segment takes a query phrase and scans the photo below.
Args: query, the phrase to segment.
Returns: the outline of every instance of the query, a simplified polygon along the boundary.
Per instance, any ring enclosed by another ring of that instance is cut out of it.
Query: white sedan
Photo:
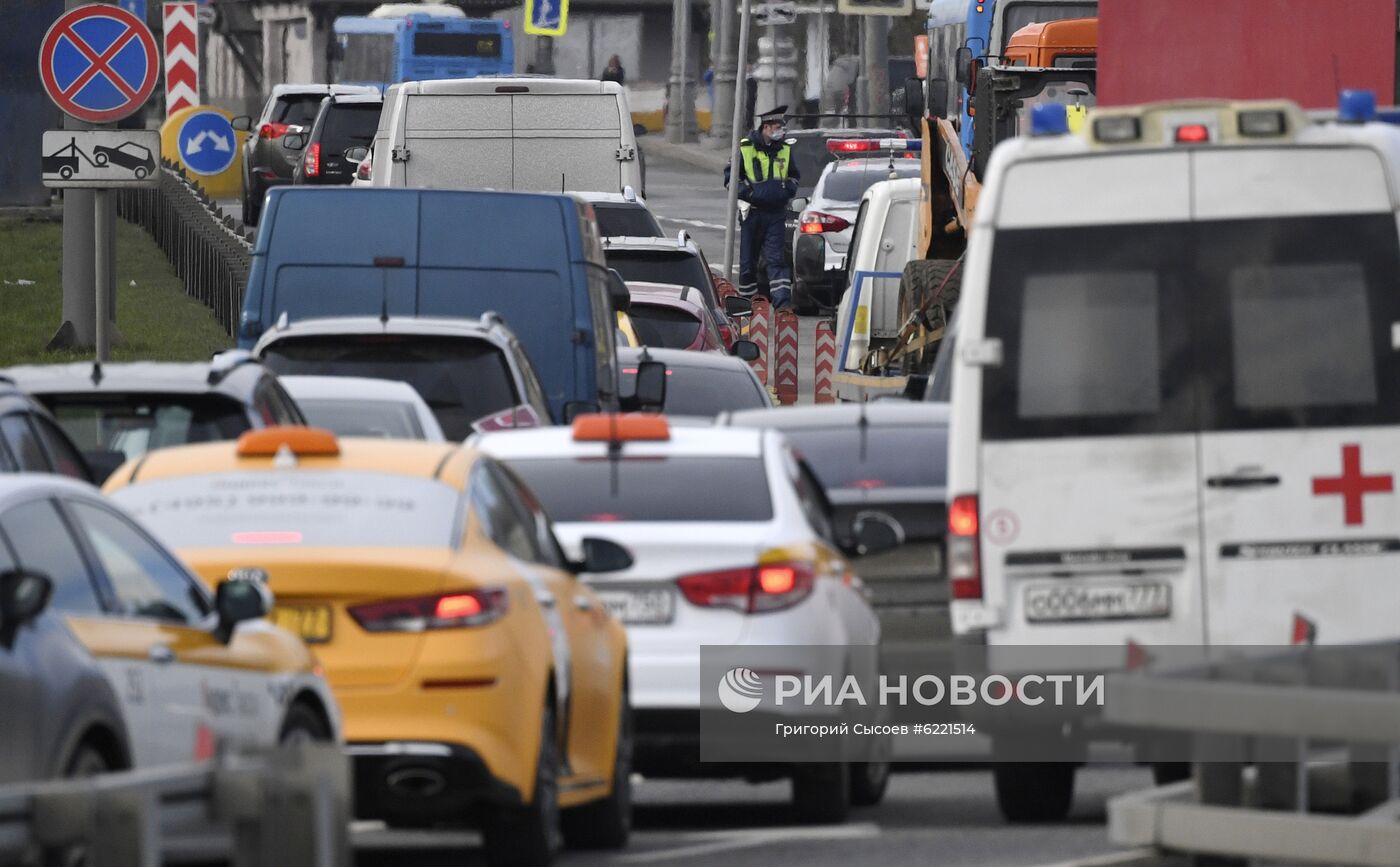
[[[645,776],[686,777],[714,771],[698,767],[701,645],[854,647],[878,645],[881,627],[842,551],[857,547],[832,525],[831,509],[816,478],[777,431],[670,426],[662,416],[583,416],[572,426],[478,435],[468,442],[506,463],[540,499],[566,549],[576,554],[582,538],[598,533],[598,523],[634,556],[632,569],[587,578],[628,631],[630,688],[636,727],[634,766]],[[885,762],[844,765],[794,765],[788,770],[799,815],[811,821],[840,821],[849,803],[873,804],[882,797],[889,766]],[[866,516],[894,540],[900,533],[889,518]],[[864,554],[877,547],[865,532]]]
[[[445,435],[427,403],[415,389],[405,382],[366,377],[287,375],[278,380],[295,401],[310,425],[327,429],[339,436],[423,440],[434,442],[445,442]]]

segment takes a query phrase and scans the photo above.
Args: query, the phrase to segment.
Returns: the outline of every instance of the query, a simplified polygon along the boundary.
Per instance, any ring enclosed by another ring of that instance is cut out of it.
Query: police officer
[[[786,104],[760,115],[760,126],[740,142],[740,175],[738,197],[751,205],[741,227],[739,291],[746,295],[753,295],[757,288],[757,260],[761,254],[766,260],[771,302],[776,310],[791,304],[792,277],[785,255],[784,235],[787,206],[796,194],[800,174],[792,159],[791,145],[783,139],[786,133],[784,119],[787,109]],[[726,188],[730,181],[731,167],[726,166],[724,174]]]

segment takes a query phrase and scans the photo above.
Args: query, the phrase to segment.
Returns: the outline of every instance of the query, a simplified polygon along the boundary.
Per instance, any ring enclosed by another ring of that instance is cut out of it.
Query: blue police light
[[[1344,123],[1363,123],[1373,120],[1376,115],[1376,97],[1373,91],[1366,90],[1344,90],[1340,93],[1338,108],[1338,121]]]
[[[1038,104],[1032,108],[1031,119],[1031,135],[1038,136],[1063,135],[1069,133],[1069,125],[1066,105],[1054,103]]]

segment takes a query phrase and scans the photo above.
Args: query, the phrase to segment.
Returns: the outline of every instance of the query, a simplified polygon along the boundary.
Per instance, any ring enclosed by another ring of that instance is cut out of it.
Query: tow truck
[[[1097,18],[1064,18],[1095,7],[1093,3],[972,3],[946,1],[932,5],[928,28],[929,55],[926,80],[910,79],[905,85],[905,112],[923,137],[920,239],[916,257],[905,265],[899,291],[899,330],[893,339],[870,336],[869,349],[858,363],[836,372],[834,382],[838,399],[859,401],[890,395],[920,393],[959,293],[962,259],[990,153],[999,142],[1028,133],[1034,107],[1051,103],[1066,105],[1072,129],[1077,129],[1096,100]],[[950,51],[948,32],[960,9],[970,20],[960,32],[968,33],[963,44]],[[1012,23],[1041,15],[1001,41],[1007,22],[997,17],[998,8],[1006,6]]]

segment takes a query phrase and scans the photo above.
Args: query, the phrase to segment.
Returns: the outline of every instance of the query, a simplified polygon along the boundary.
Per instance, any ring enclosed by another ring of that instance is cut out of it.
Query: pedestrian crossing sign
[[[539,36],[562,36],[566,32],[568,11],[568,0],[525,0],[524,19],[524,29],[527,34]]]

